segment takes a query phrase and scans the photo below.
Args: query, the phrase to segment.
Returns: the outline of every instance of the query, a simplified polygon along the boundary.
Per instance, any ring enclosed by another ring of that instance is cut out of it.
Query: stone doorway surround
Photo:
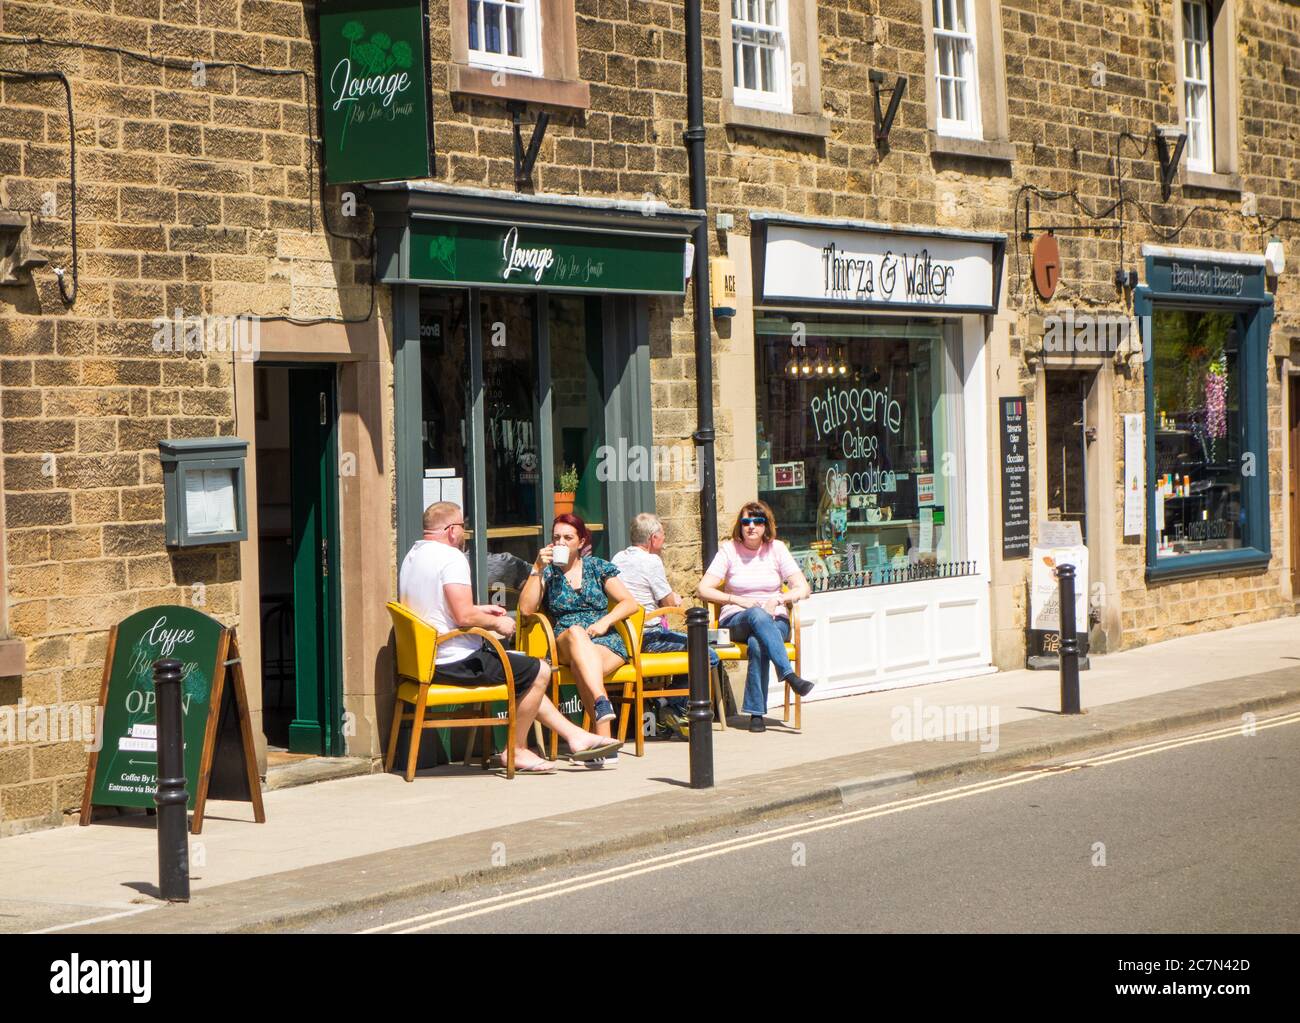
[[[386,325],[377,314],[366,323],[297,325],[284,321],[262,320],[258,358],[268,361],[329,362],[337,365],[338,406],[340,585],[343,708],[350,719],[344,726],[345,756],[380,760],[384,741],[380,718],[387,719],[387,707],[392,695],[392,669],[388,646],[390,627],[385,605],[396,593],[392,400],[392,361]],[[248,460],[249,539],[241,543],[240,638],[260,770],[265,774],[267,763],[266,741],[262,731],[261,650],[255,459]],[[235,360],[236,434],[255,443],[254,361]]]

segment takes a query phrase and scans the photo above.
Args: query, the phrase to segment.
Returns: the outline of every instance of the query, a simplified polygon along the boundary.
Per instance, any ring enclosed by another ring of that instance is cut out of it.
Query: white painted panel
[[[865,608],[827,616],[828,643],[826,648],[831,654],[832,663],[828,665],[827,680],[832,684],[847,679],[858,681],[879,671],[879,658],[876,619],[879,612]]]
[[[942,600],[936,603],[935,634],[936,659],[940,664],[962,659],[976,658],[980,655],[982,643],[983,617],[980,602],[976,599]]]
[[[904,669],[928,667],[931,663],[933,656],[929,624],[930,618],[930,602],[913,602],[885,608],[884,637],[884,666],[886,671],[892,672]]]

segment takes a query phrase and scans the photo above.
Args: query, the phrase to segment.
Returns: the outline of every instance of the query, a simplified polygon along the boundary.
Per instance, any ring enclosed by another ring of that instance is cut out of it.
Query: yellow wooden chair
[[[639,656],[641,675],[640,696],[637,700],[637,720],[643,720],[643,703],[646,696],[652,699],[664,697],[690,696],[690,688],[645,688],[644,682],[650,679],[686,675],[689,670],[689,660],[687,651],[652,653],[641,650]],[[710,669],[710,692],[716,708],[721,729],[726,730],[725,705],[718,674]],[[657,608],[650,617],[681,618],[683,622],[674,631],[686,633],[685,617],[688,607],[684,606]],[[639,639],[644,637],[644,625]]]
[[[483,767],[487,768],[492,749],[492,729],[502,724],[499,718],[489,716],[488,704],[499,701],[507,703],[505,767],[507,779],[513,778],[516,723],[514,677],[506,652],[495,635],[481,628],[458,629],[440,634],[400,603],[388,602],[387,607],[393,622],[397,656],[397,687],[393,720],[385,763],[385,771],[392,771],[401,722],[412,721],[412,728],[405,777],[406,782],[413,781],[423,729],[432,728],[481,728],[483,740]],[[436,654],[438,646],[450,639],[474,634],[487,641],[503,664],[506,682],[501,685],[474,687],[437,684],[436,679]],[[466,706],[482,715],[477,717],[460,717],[464,710],[428,714],[430,707]],[[473,754],[475,733],[471,731],[465,761],[467,766]]]
[[[615,628],[633,657],[604,680],[607,694],[611,700],[619,700],[621,704],[617,737],[625,742],[628,720],[633,705],[637,703],[636,695],[641,689],[639,638],[643,629],[644,609],[639,607],[631,617],[615,624]],[[552,667],[551,682],[551,698],[558,708],[560,704],[560,686],[566,684],[577,684],[571,668],[559,663],[554,626],[547,613],[541,611],[528,615],[517,614],[517,650],[549,662]],[[550,742],[550,760],[558,757],[558,734],[552,731]],[[644,745],[638,719],[637,756],[643,755]],[[583,728],[588,730],[591,725],[590,713],[584,708]],[[610,600],[611,607],[618,602]]]
[[[801,654],[800,623],[798,605],[794,604],[788,608],[790,620],[791,639],[785,643],[786,652],[791,661],[795,673],[801,675]],[[714,648],[720,660],[725,663],[746,660],[748,656],[747,645],[733,643],[725,646],[715,646]],[[792,690],[788,684],[783,684],[784,694],[782,722],[789,722]],[[798,693],[794,693],[794,728],[801,729],[801,715],[802,699]],[[710,603],[710,628],[716,629],[719,609],[717,605]]]

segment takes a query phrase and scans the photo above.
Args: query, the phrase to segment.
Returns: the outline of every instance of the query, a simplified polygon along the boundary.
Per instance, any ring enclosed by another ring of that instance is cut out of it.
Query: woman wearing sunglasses
[[[784,646],[790,635],[788,606],[808,596],[812,591],[787,546],[777,539],[775,516],[761,499],[744,504],[733,527],[731,541],[724,541],[698,586],[698,595],[706,601],[723,605],[718,626],[729,629],[733,642],[748,644],[748,662],[743,712],[751,715],[750,732],[765,732],[770,663],[780,678],[803,698],[814,686],[794,672]]]

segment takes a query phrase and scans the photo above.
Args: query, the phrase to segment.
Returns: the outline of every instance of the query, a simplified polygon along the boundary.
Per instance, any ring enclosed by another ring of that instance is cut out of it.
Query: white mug
[[[559,545],[552,546],[552,564],[558,567],[562,568],[566,567],[569,561],[569,550],[567,546]]]

